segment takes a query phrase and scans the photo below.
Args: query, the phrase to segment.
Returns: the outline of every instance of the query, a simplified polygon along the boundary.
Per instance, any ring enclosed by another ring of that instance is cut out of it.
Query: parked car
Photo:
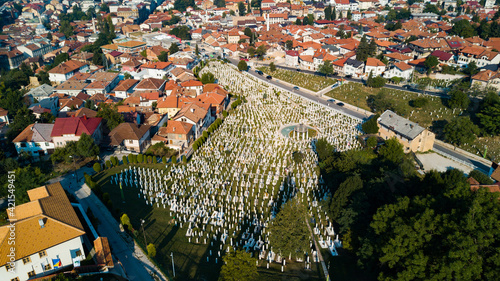
[[[263,75],[263,72],[259,70],[256,70],[255,72],[260,75]]]
[[[352,75],[350,74],[348,75],[346,75],[345,78],[352,78]]]
[[[298,72],[302,71],[298,68],[295,70]]]
[[[265,79],[271,80],[272,78],[273,77],[269,75],[265,77],[267,78]]]
[[[329,99],[326,101],[334,103],[336,101],[333,99]]]
[[[339,106],[344,106],[344,103],[340,102],[336,104]]]
[[[294,90],[298,90],[301,89],[297,86],[294,86],[293,88]]]

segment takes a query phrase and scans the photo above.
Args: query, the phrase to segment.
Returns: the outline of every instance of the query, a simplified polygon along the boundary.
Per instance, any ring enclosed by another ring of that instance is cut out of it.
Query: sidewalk
[[[488,166],[491,166],[492,163],[493,162],[480,156],[474,154],[452,145],[436,139],[435,142],[436,143],[456,152],[465,156],[469,158],[473,159],[482,163]]]
[[[95,217],[99,220],[99,224],[96,228],[99,235],[108,238],[114,257],[120,261],[125,269],[129,280],[137,281],[154,280],[151,273],[157,276],[159,280],[164,281],[170,280],[164,276],[158,268],[156,268],[141,249],[130,236],[121,231],[118,223],[108,210],[84,182],[83,176],[83,172],[90,174],[93,172],[91,168],[84,167],[78,170],[78,176],[79,180],[77,183],[71,172],[65,175],[57,178],[52,179],[48,182],[54,182],[61,181],[61,185],[70,193],[74,195],[84,210],[90,209]]]

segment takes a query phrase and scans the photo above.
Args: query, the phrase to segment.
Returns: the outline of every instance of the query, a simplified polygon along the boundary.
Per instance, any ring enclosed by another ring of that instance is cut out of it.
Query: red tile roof
[[[83,133],[86,133],[88,135],[92,135],[99,126],[102,120],[103,119],[99,117],[92,118],[82,117],[57,118],[56,119],[52,132],[50,137],[58,136],[62,136],[66,134],[79,136]]]

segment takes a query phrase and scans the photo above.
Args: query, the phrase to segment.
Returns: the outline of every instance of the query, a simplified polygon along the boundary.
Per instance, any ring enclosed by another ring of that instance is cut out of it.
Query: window
[[[81,250],[77,250],[75,254],[76,254],[77,258],[79,256],[82,256],[82,254]]]
[[[129,144],[132,144],[133,142],[133,140],[129,140]]]
[[[45,146],[48,147],[49,147],[49,142],[45,142]]]
[[[31,262],[31,258],[30,257],[26,257],[24,258],[23,259],[23,263],[26,264]]]
[[[40,143],[35,143],[35,147],[40,147],[41,146]]]
[[[29,272],[28,273],[28,277],[30,278],[36,275],[35,271],[33,270]]]
[[[7,263],[6,265],[6,269],[8,272],[11,268],[12,270],[12,267],[10,263]]]
[[[39,257],[42,258],[42,257],[47,256],[47,254],[45,250],[44,250],[40,252],[39,253]]]
[[[46,264],[44,267],[44,269],[45,271],[53,269],[51,268],[53,267],[49,264]]]
[[[17,277],[16,277],[12,279],[10,280],[12,281],[19,281],[21,280]]]

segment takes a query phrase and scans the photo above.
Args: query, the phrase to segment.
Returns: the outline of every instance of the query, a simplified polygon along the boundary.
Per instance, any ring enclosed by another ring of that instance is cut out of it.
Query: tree
[[[258,274],[256,262],[255,263],[256,259],[252,258],[250,254],[243,251],[238,250],[226,254],[223,258],[224,263],[221,269],[219,281],[245,281],[258,280]]]
[[[246,10],[245,6],[243,2],[239,2],[238,5],[238,12],[240,16],[244,16],[246,14]]]
[[[367,134],[377,134],[379,130],[378,124],[377,123],[377,119],[381,116],[378,114],[371,116],[367,121],[362,124],[362,130]]]
[[[53,113],[47,112],[43,112],[38,119],[40,123],[53,123],[55,120],[55,116],[51,114]]]
[[[269,68],[271,72],[275,72],[276,71],[276,67],[274,63],[275,62],[271,62],[269,65]]]
[[[248,66],[245,60],[240,60],[237,66],[239,71],[246,71],[248,68]]]
[[[306,16],[304,16],[302,20],[302,25],[309,25],[310,23],[309,22],[309,18]]]
[[[110,12],[109,7],[106,3],[102,3],[100,6],[100,11],[103,12],[108,13]]]
[[[169,34],[174,35],[178,37],[183,40],[191,40],[191,35],[189,27],[188,27],[185,25],[181,26],[179,26],[172,28],[169,32]]]
[[[147,249],[148,255],[149,256],[153,258],[156,256],[156,249],[154,245],[154,244],[151,243],[147,245]]]
[[[90,157],[97,156],[99,153],[99,148],[94,142],[94,141],[91,136],[87,135],[86,133],[82,133],[79,140],[78,139],[77,146],[78,154],[83,157]]]
[[[63,33],[66,37],[67,38],[68,38],[75,34],[74,33],[73,27],[68,20],[64,20],[60,22],[59,32]]]
[[[247,51],[250,57],[254,57],[256,52],[256,49],[252,47],[249,47]]]
[[[179,50],[179,48],[177,44],[173,43],[172,43],[169,48],[169,54],[171,55],[178,52]]]
[[[108,129],[111,130],[113,129],[120,124],[124,122],[123,116],[108,104],[101,103],[100,105],[99,103],[99,110],[97,114],[97,117],[99,117],[103,118]]]
[[[292,50],[293,48],[293,41],[291,40],[287,40],[285,43],[285,48],[288,50]]]
[[[34,123],[36,120],[35,115],[34,117],[33,112],[26,107],[21,107],[15,114],[13,121],[10,126],[10,130],[7,133],[8,139],[11,140],[16,136],[28,126]]]
[[[302,23],[300,19],[298,17],[295,22],[295,25],[302,25]]]
[[[375,96],[371,95],[369,96],[367,101],[369,105],[373,112],[383,112],[386,110],[392,110],[395,108],[391,99],[386,96],[388,95],[384,92],[386,91],[380,90]]]
[[[201,79],[200,81],[204,84],[210,84],[215,82],[215,76],[210,72],[206,72],[202,74]]]
[[[332,198],[332,201],[330,205],[330,210],[332,213],[332,219],[337,220],[341,215],[346,206],[349,204],[350,198],[354,192],[363,188],[363,181],[358,175],[354,176],[348,177],[345,181],[341,183],[339,187],[336,191]]]
[[[426,106],[429,102],[429,100],[427,98],[423,97],[418,97],[410,102],[410,105],[413,107],[418,108],[422,108]]]
[[[369,56],[369,47],[366,36],[364,34],[357,49],[356,50],[356,58],[358,61],[362,61],[365,62]]]
[[[332,11],[331,20],[335,20],[337,17],[336,7],[334,7]]]
[[[306,222],[306,215],[307,211],[304,205],[300,203],[298,199],[292,199],[285,204],[272,222],[272,224],[269,228],[270,235],[269,240],[274,252],[281,253],[284,258],[290,255],[293,257],[303,257],[305,252],[309,251],[309,243],[310,237]]]
[[[494,183],[492,179],[488,176],[482,172],[478,170],[472,170],[469,174],[468,176],[473,178],[479,182],[481,184],[486,185],[490,185]]]
[[[384,144],[380,147],[379,152],[379,156],[384,160],[390,162],[394,164],[400,164],[404,157],[403,145],[395,138],[391,138],[391,139],[386,140]]]
[[[482,129],[485,133],[489,135],[494,136],[500,135],[500,98],[497,93],[493,92],[489,92],[483,100],[479,113],[476,114]]]
[[[195,49],[195,55],[198,56],[199,56],[199,49],[198,44],[196,44]]]
[[[318,72],[326,76],[333,75],[334,72],[332,62],[328,60],[326,60],[319,66],[318,71]]]
[[[218,8],[222,8],[226,6],[225,0],[215,0],[214,2],[214,6],[215,4]]]
[[[174,154],[171,158],[171,163],[173,164],[177,164],[177,159],[175,155]]]
[[[470,143],[474,141],[479,133],[479,128],[474,124],[472,122],[469,117],[464,116],[460,116],[453,119],[447,124],[444,127],[444,137],[446,141],[451,143],[455,145],[460,145],[466,143]]]
[[[167,62],[168,60],[168,53],[166,51],[162,51],[158,57],[158,60],[162,62]]]
[[[126,225],[128,229],[130,231],[132,231],[132,226],[129,218],[127,214],[123,214],[120,218],[120,220],[121,224],[125,227]]]
[[[49,78],[49,74],[45,71],[39,71],[37,75],[36,75],[40,84],[44,84],[51,85],[51,82]]]
[[[474,76],[475,74],[479,73],[479,70],[476,63],[473,61],[468,64],[466,69],[463,72],[468,75],[470,76]]]
[[[473,26],[472,26],[468,20],[464,19],[461,20],[456,22],[455,22],[450,32],[450,34],[459,36],[465,38],[472,37],[475,35],[475,31]]]
[[[367,80],[367,86],[371,87],[372,88],[380,88],[382,87],[386,84],[386,80],[382,77],[378,76],[374,78],[373,79],[372,72],[370,72],[370,74]]]
[[[185,12],[188,7],[192,7],[195,8],[196,6],[195,1],[193,0],[175,0],[174,5],[174,9],[179,11],[181,12]]]
[[[439,61],[437,57],[431,55],[427,57],[424,62],[424,66],[426,67],[428,73],[430,73],[439,63]]]
[[[372,136],[371,136],[367,138],[366,142],[366,146],[370,148],[373,148],[377,146],[378,142],[376,137]]]
[[[267,51],[264,45],[259,45],[255,52],[255,53],[259,59],[262,59],[265,55]]]
[[[451,109],[455,109],[455,108],[464,110],[467,109],[470,103],[470,100],[467,94],[460,90],[456,89],[450,91],[449,95],[450,97],[448,101],[448,105]]]
[[[332,9],[330,5],[329,5],[324,9],[325,19],[326,20],[331,20],[332,14]]]

